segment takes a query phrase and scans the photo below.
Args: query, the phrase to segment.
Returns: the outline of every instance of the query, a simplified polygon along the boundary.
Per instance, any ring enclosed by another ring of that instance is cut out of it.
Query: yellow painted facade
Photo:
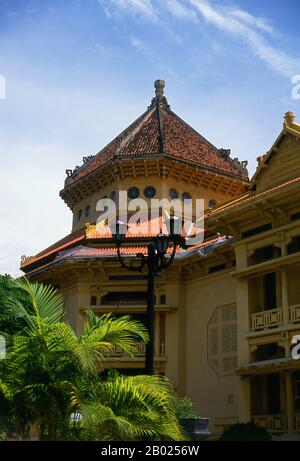
[[[180,177],[180,168],[174,167],[165,177],[153,173],[145,177],[143,172],[128,170],[128,174],[74,204],[73,231],[79,230],[86,222],[95,222],[96,214],[89,215],[78,220],[78,212],[88,206],[95,212],[96,201],[115,190],[122,190],[134,185],[142,189],[148,185],[154,185],[159,196],[165,196],[172,186],[181,193],[187,190],[193,198],[204,198],[207,207],[209,199],[215,199],[218,205],[206,213],[205,226],[212,235],[231,236],[219,245],[211,245],[204,254],[196,249],[176,258],[172,265],[156,280],[155,335],[155,372],[164,374],[171,380],[180,396],[189,396],[195,403],[200,414],[210,418],[210,429],[216,436],[235,421],[246,422],[252,420],[277,435],[300,431],[300,361],[291,359],[291,339],[300,332],[300,126],[296,123],[292,113],[287,113],[283,130],[269,152],[259,159],[258,169],[249,185],[237,194],[220,190],[215,184],[205,188],[198,179],[192,182]],[[65,297],[65,316],[78,333],[82,328],[84,310],[91,306],[99,315],[109,312],[116,314],[127,313],[137,316],[145,315],[146,307],[143,295],[146,289],[146,282],[121,268],[116,258],[92,258],[88,260],[67,260],[45,270],[27,272],[29,277],[58,286]],[[122,350],[116,350],[106,365],[125,369],[143,369],[145,348],[141,343],[134,358],[126,357]]]

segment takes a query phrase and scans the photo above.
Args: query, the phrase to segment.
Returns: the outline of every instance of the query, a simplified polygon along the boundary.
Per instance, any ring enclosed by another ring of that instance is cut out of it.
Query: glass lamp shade
[[[172,238],[176,236],[180,236],[182,232],[183,223],[181,219],[177,216],[171,216],[170,219],[169,223],[170,235]]]
[[[122,244],[125,239],[126,236],[127,226],[124,222],[120,221],[117,221],[115,228],[115,229],[112,230],[112,236],[117,245],[118,245]]]
[[[167,251],[169,245],[169,241],[168,237],[162,234],[161,234],[157,236],[156,241],[156,248],[158,253],[161,254],[165,254]]]

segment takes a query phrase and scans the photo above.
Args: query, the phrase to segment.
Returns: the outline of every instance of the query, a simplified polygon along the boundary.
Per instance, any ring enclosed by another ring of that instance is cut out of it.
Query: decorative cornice
[[[85,228],[86,238],[90,238],[95,234],[96,230],[96,225],[90,224],[91,223],[86,223]]]
[[[34,256],[30,256],[22,255],[21,258],[21,262],[20,266],[22,267],[28,264],[35,258]]]

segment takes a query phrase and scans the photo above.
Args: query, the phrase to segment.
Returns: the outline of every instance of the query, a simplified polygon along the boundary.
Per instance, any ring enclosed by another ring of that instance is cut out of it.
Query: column
[[[239,411],[239,422],[242,423],[246,423],[250,421],[251,421],[251,416],[250,385],[250,377],[246,376],[248,377],[241,377],[240,380],[238,399]]]
[[[236,292],[237,296],[237,329],[238,351],[238,367],[244,367],[248,365],[250,360],[249,351],[249,344],[247,336],[249,332],[249,314],[248,291],[248,279],[239,279],[237,282]],[[251,420],[251,408],[250,385],[250,378],[246,377],[240,378],[239,387],[239,422],[247,422]]]
[[[291,372],[285,372],[286,382],[286,402],[287,414],[288,432],[292,432],[294,428],[294,405],[293,384],[293,380]]]
[[[284,266],[281,270],[281,275],[282,295],[282,301],[283,321],[286,326],[287,325],[289,321],[289,303],[288,282],[288,275],[287,270]]]
[[[155,357],[158,357],[160,353],[160,312],[156,312],[155,315]]]

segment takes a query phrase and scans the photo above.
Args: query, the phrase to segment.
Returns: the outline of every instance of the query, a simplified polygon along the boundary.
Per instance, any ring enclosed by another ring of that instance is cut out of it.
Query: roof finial
[[[294,113],[290,111],[289,111],[287,112],[286,113],[284,119],[285,120],[285,124],[290,125],[288,124],[294,123],[296,118]]]
[[[155,89],[155,93],[156,97],[157,98],[161,99],[164,95],[164,93],[165,81],[163,80],[157,79],[159,80],[155,80],[154,85]]]
[[[164,95],[164,93],[165,81],[163,80],[157,79],[159,80],[155,80],[154,84],[155,90],[155,96],[152,100],[150,105],[148,109],[162,106],[167,108],[170,109],[167,99]]]

